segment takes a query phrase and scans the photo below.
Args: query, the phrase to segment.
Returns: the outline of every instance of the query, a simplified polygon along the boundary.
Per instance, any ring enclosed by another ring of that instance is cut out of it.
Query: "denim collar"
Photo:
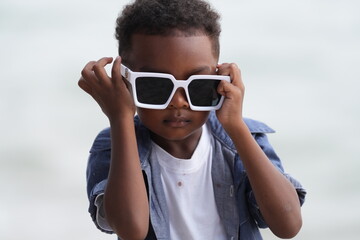
[[[151,144],[150,133],[148,129],[142,124],[140,118],[137,116],[135,116],[135,126],[139,155],[142,167],[145,168],[148,163],[146,160],[148,159],[150,152]],[[206,124],[210,127],[210,131],[215,137],[229,148],[235,151],[235,147],[231,139],[224,130],[222,126],[218,120],[214,111],[211,111],[208,119]],[[263,133],[274,133],[275,131],[264,123],[247,118],[244,118],[244,121],[247,126],[252,134]]]

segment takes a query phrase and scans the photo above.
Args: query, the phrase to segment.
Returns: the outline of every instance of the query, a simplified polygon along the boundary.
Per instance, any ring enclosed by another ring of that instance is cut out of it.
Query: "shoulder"
[[[90,152],[96,152],[105,150],[109,150],[111,147],[111,142],[110,131],[110,127],[103,129],[96,137],[91,148]]]
[[[225,145],[232,149],[236,149],[231,139],[225,131],[220,123],[217,118],[215,112],[211,112],[207,123],[214,137]],[[274,133],[275,131],[267,125],[265,123],[255,120],[248,118],[244,118],[244,121],[250,131],[254,136],[260,134]]]
[[[248,118],[244,118],[244,121],[248,128],[249,128],[250,132],[254,134],[259,133],[273,133],[276,131],[264,123],[260,121],[255,120]],[[216,116],[215,112],[211,112],[208,120],[208,124],[209,124],[211,128],[214,133],[219,133],[224,132],[224,130],[221,125]]]
[[[247,126],[249,129],[251,133],[273,133],[276,131],[274,130],[264,123],[259,121],[248,118],[244,118],[244,121]]]

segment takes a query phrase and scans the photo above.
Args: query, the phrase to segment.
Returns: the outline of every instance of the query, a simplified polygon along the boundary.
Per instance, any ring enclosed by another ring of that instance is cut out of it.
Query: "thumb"
[[[111,73],[112,79],[113,84],[115,85],[119,84],[122,79],[121,72],[121,57],[119,56],[117,56],[113,64]]]

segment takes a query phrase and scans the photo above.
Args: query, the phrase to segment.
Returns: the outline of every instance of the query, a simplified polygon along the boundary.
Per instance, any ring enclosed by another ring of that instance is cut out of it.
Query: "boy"
[[[117,19],[116,36],[119,42],[119,55],[113,63],[110,78],[103,67],[113,62],[113,58],[103,58],[96,62],[89,62],[83,69],[78,85],[95,99],[109,119],[110,128],[103,130],[97,137],[90,152],[87,174],[91,216],[98,227],[103,231],[116,233],[122,239],[261,239],[258,227],[269,227],[273,233],[282,238],[291,238],[297,234],[302,224],[300,207],[304,200],[305,192],[299,183],[284,172],[280,161],[264,135],[274,131],[262,123],[243,118],[242,113],[244,90],[240,71],[235,64],[218,64],[220,27],[218,14],[201,0],[138,0],[124,8],[121,16]]]

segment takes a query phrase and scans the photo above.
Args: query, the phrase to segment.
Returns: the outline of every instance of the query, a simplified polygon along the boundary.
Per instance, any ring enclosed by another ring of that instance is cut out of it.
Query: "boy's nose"
[[[174,108],[178,109],[183,108],[189,108],[190,106],[187,99],[185,91],[183,88],[178,88],[175,93],[169,104],[168,108]]]

